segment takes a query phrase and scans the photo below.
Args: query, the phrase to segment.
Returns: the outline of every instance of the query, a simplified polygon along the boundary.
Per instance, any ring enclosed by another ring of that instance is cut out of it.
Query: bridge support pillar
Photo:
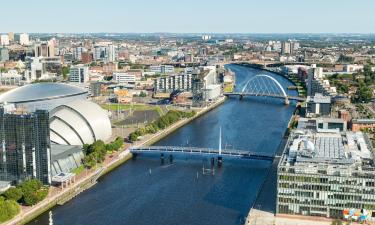
[[[220,168],[222,166],[223,162],[223,159],[220,155],[218,158],[218,167]]]
[[[173,164],[173,155],[169,155],[169,160],[170,164]]]
[[[164,165],[164,154],[162,152],[160,156],[161,164],[162,165]]]
[[[243,95],[240,95],[239,98],[241,101],[243,99]]]
[[[214,168],[215,164],[215,158],[211,158],[211,169]]]
[[[132,159],[135,160],[136,160],[136,159],[138,155],[138,153],[132,153]]]
[[[289,99],[287,98],[285,98],[285,105],[289,105],[290,103]]]

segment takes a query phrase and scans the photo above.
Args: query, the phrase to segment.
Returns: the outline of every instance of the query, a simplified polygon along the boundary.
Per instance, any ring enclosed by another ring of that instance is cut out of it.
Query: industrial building
[[[318,216],[334,218],[343,218],[375,220],[375,175],[374,152],[371,144],[366,134],[359,132],[346,132],[339,129],[319,128],[318,121],[309,121],[306,118],[290,136],[286,145],[278,166],[277,183],[277,214],[292,214]]]

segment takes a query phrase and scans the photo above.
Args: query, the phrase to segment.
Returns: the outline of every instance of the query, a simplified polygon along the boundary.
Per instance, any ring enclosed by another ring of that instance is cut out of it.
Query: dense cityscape
[[[375,224],[375,35],[370,33],[288,33],[162,32],[149,33],[105,32],[21,32],[0,30],[0,162],[0,224],[118,224],[151,225],[155,224],[282,225],[312,225]]]

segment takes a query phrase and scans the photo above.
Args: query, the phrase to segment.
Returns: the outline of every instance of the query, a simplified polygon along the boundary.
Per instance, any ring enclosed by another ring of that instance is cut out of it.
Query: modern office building
[[[88,70],[88,66],[82,65],[76,65],[70,67],[69,78],[69,82],[82,84],[83,83],[87,83],[89,80]]]
[[[26,46],[30,45],[29,35],[25,33],[21,33],[23,34],[20,34],[19,41],[20,44]]]
[[[306,112],[308,116],[329,116],[331,113],[331,97],[329,96],[323,96],[322,94],[318,93],[317,93],[313,96],[308,96],[306,101],[307,103],[307,108]]]
[[[184,91],[191,91],[192,85],[192,74],[183,73],[181,74],[173,75],[169,76],[156,78],[154,82],[154,92],[172,93],[172,92],[177,90]]]
[[[106,111],[96,104],[87,100],[88,91],[71,85],[56,83],[37,83],[17,88],[0,95],[0,104],[13,105],[18,110],[29,112],[34,112],[41,109],[49,111],[50,132],[51,142],[56,144],[65,145],[77,145],[90,144],[97,140],[107,141],[111,135],[111,124]]]
[[[93,59],[96,60],[102,60],[106,58],[107,56],[107,51],[108,49],[106,47],[102,46],[94,46],[93,51]]]
[[[0,46],[0,62],[4,62],[9,60],[9,53],[8,49],[5,48],[1,48]]]
[[[168,65],[151,65],[150,68],[150,72],[153,72],[157,74],[163,73],[162,74],[170,73],[174,73],[174,66]]]
[[[347,122],[342,119],[336,118],[324,117],[320,117],[318,118],[299,118],[298,123],[298,128],[296,129],[303,129],[301,130],[311,129],[315,131],[329,131],[342,132],[346,132],[347,130]]]
[[[282,54],[291,54],[291,46],[290,42],[282,42],[281,51]]]
[[[5,46],[9,45],[10,43],[9,38],[7,34],[4,34],[0,36],[0,45]]]
[[[334,218],[349,218],[349,211],[355,213],[357,218],[361,217],[374,221],[375,217],[375,176],[374,151],[368,138],[364,133],[358,132],[341,132],[336,129],[316,129],[316,123],[305,121],[302,126],[299,124],[297,130],[291,134],[285,148],[284,153],[278,165],[277,184],[277,214],[292,214],[318,216]]]
[[[14,32],[8,32],[9,41],[12,42],[14,42],[15,38]]]
[[[0,140],[2,144],[0,147],[0,180],[7,181],[14,183],[18,183],[27,179],[35,178],[41,181],[45,184],[49,184],[51,181],[50,164],[51,166],[51,155],[49,120],[49,116],[48,111],[38,110],[32,113],[25,113],[21,111],[17,111],[7,112],[4,107],[0,107]]]
[[[86,49],[83,47],[75,47],[74,49],[73,47],[72,53],[73,51],[73,56],[76,61],[81,61],[82,59],[82,53],[86,52]]]
[[[124,84],[129,83],[134,84],[136,80],[136,78],[135,74],[129,73],[121,73],[117,72],[119,73],[113,73],[113,80],[120,84]]]
[[[114,45],[113,44],[109,44],[111,45],[108,45],[107,50],[108,48],[107,53],[108,51],[107,58],[108,62],[115,62],[117,57],[116,56],[116,50]]]
[[[35,57],[51,57],[55,56],[55,52],[54,47],[50,42],[41,42],[43,43],[38,43],[36,44],[34,49]]]

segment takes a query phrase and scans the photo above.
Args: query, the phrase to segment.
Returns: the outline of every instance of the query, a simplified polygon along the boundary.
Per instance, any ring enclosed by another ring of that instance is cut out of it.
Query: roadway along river
[[[174,164],[161,166],[159,156],[140,156],[134,161],[130,161],[103,178],[93,187],[64,205],[56,207],[35,219],[29,224],[47,224],[52,221],[56,224],[88,224],[93,225],[112,224],[147,225],[220,225],[243,224],[244,219],[253,203],[270,166],[270,162],[243,160],[225,160],[222,169],[216,169],[214,176],[202,174],[202,167],[206,162],[200,158],[178,158],[174,160]],[[228,100],[222,105],[168,136],[155,145],[211,147],[218,148],[219,127],[222,127],[222,139],[223,147],[255,151],[276,152],[293,110],[293,106],[285,106],[282,100],[259,98],[245,98],[241,101],[235,98]],[[269,74],[276,78],[285,88],[290,84],[287,80],[277,75],[258,70],[240,66],[229,65],[230,69],[237,74],[237,89],[241,88],[249,78],[258,74]],[[273,205],[275,201],[274,197],[269,197],[263,204]]]

